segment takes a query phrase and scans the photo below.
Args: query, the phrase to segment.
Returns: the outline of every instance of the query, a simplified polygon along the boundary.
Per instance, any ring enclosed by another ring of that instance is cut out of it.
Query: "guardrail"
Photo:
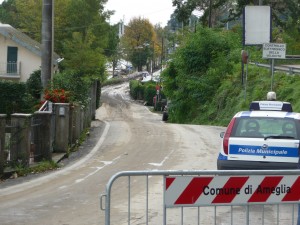
[[[297,66],[280,65],[282,66],[276,66],[274,67],[274,71],[281,71],[286,72],[290,74],[300,74],[300,66],[296,67]],[[258,66],[259,67],[267,68],[270,69],[271,65],[267,64],[260,63],[256,62],[250,62],[249,64]]]

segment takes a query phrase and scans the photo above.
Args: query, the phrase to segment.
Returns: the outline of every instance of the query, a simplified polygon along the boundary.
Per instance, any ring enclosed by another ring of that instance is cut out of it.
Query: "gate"
[[[108,182],[106,188],[106,193],[100,196],[100,206],[101,210],[105,211],[105,225],[122,224],[156,224],[172,225],[170,224],[193,225],[234,225],[252,224],[275,225],[297,225],[298,215],[298,205],[300,198],[300,170],[294,170],[262,171],[258,170],[246,171],[237,171],[226,171],[126,171],[115,174]]]
[[[19,117],[13,115],[13,119],[7,119],[4,131],[4,158],[5,164],[14,166],[17,165],[27,166],[35,162],[41,161],[45,156],[41,150],[43,148],[43,144],[47,141],[43,136],[42,130],[43,128],[43,122],[41,118],[37,118],[35,114],[34,116],[24,114]]]

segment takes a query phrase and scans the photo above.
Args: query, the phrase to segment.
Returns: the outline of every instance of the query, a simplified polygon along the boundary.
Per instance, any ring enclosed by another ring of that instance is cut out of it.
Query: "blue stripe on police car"
[[[285,147],[274,147],[262,148],[262,146],[258,146],[238,145],[230,145],[229,154],[232,155],[241,155],[260,156],[266,156],[285,157],[298,157],[298,150],[297,148]]]

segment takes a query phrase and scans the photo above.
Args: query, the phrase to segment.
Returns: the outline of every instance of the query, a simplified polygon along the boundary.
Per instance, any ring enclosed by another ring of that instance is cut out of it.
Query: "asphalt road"
[[[65,166],[57,171],[7,184],[0,184],[0,225],[103,225],[105,218],[104,211],[100,210],[99,195],[105,192],[106,185],[111,177],[120,171],[161,170],[215,170],[218,152],[221,142],[219,134],[224,128],[220,127],[193,125],[184,125],[165,123],[161,121],[161,114],[151,112],[149,108],[130,99],[128,83],[122,85],[112,86],[103,88],[101,100],[102,104],[96,115],[97,121],[94,121],[89,140],[83,146],[80,153],[71,160],[65,162]],[[113,191],[113,201],[111,218],[112,224],[127,224],[126,204],[128,196],[126,187],[127,183],[126,179],[120,179],[115,185]],[[150,196],[149,224],[162,224],[161,216],[163,212],[161,192],[163,188],[161,178],[152,177],[149,184]],[[130,182],[134,185],[131,190],[132,200],[132,206],[138,209],[133,215],[133,224],[145,224],[145,213],[139,214],[144,207],[144,202],[141,197],[146,191],[144,179],[135,178]],[[214,215],[213,209],[208,209],[201,220],[201,224],[211,224],[207,218]],[[169,224],[180,224],[180,212],[175,210]],[[228,215],[227,209],[221,211],[217,224],[227,224],[224,219],[224,215]],[[270,225],[275,221],[272,213]],[[186,224],[196,224],[194,221]],[[261,212],[260,207],[255,210]]]

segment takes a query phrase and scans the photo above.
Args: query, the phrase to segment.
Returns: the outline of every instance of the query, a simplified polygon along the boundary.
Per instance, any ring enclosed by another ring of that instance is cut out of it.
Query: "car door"
[[[265,138],[240,138],[234,137],[229,139],[229,150],[228,159],[231,160],[262,161],[260,162],[279,162],[296,163],[298,162],[299,140],[281,139],[274,139],[270,138],[265,140]]]

